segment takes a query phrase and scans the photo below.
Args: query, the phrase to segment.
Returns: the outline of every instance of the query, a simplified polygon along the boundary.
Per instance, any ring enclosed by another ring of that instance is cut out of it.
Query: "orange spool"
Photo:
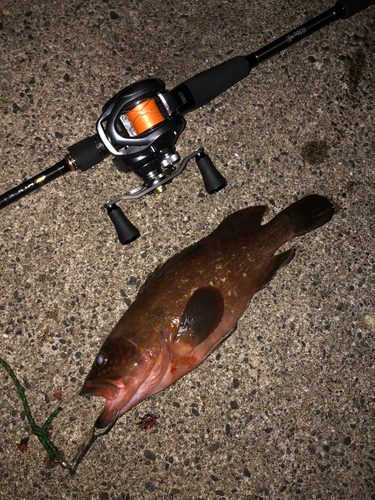
[[[126,113],[127,117],[131,122],[137,135],[139,135],[161,122],[165,120],[164,116],[161,113],[153,97],[142,102],[136,106],[130,111]]]

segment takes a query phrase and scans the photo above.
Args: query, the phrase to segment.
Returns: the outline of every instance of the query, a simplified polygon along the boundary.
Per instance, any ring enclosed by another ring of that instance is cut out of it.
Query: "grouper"
[[[151,273],[141,287],[136,298],[105,340],[94,361],[80,394],[101,396],[107,400],[94,425],[102,429],[143,400],[165,389],[187,373],[193,370],[215,350],[235,329],[238,321],[247,308],[253,295],[267,285],[274,277],[279,269],[287,265],[293,258],[296,251],[292,248],[275,255],[276,251],[288,241],[318,228],[330,220],[334,211],[332,204],[327,198],[317,195],[309,195],[295,202],[279,213],[266,224],[261,225],[266,206],[247,207],[226,217],[212,233],[173,256]]]

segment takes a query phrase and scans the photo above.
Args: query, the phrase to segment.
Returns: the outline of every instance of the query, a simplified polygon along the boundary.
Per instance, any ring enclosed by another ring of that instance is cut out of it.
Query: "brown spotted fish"
[[[233,331],[254,294],[265,287],[279,269],[287,265],[294,258],[295,250],[291,249],[275,255],[276,250],[288,241],[318,228],[330,220],[334,212],[332,204],[325,198],[318,195],[310,195],[294,203],[275,216],[270,222],[260,225],[266,206],[260,206],[243,209],[227,217],[211,234],[172,257],[150,274],[140,289],[138,295],[105,341],[96,358],[81,391],[80,395],[96,395],[106,398],[106,403],[95,424],[99,428],[103,428],[143,400],[163,390],[187,373],[194,369],[218,347]]]

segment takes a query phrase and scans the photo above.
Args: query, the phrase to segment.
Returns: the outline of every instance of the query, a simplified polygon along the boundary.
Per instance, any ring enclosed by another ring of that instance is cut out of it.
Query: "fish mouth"
[[[94,395],[103,397],[111,401],[115,400],[120,392],[121,388],[115,381],[108,379],[97,381],[85,381],[85,382],[79,394],[79,395],[83,396]]]
[[[121,396],[126,389],[125,385],[121,379],[103,379],[99,380],[86,380],[79,394],[83,396],[87,396],[91,395],[104,397],[106,399],[105,404],[100,414],[95,423],[95,428],[103,428],[108,426],[114,419],[118,413],[118,411],[121,407]]]
[[[116,405],[115,401],[114,401],[107,399],[105,404],[100,414],[97,418],[94,424],[96,428],[101,429],[102,429],[108,426],[115,419],[118,414],[117,406]]]

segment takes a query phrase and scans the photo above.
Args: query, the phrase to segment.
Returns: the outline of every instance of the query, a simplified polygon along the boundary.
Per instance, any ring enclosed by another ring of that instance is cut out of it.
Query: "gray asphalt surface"
[[[1,211],[0,355],[12,366],[24,388],[36,423],[41,426],[59,404],[63,409],[52,423],[51,440],[72,460],[88,437],[103,404],[102,398],[77,396],[102,341],[130,304],[147,275],[168,257],[211,232],[227,214],[251,205],[268,204],[267,220],[296,199],[313,192],[329,197],[337,210],[330,224],[294,242],[297,257],[262,291],[256,295],[231,338],[194,371],[162,393],[147,400],[122,417],[108,436],[98,439],[72,478],[60,467],[48,468],[45,451],[30,431],[17,391],[5,370],[1,369],[0,444],[1,498],[8,499],[273,499],[375,499],[374,296],[374,151],[374,66],[375,10],[373,6],[346,20],[340,20],[255,68],[246,79],[199,110],[186,116],[187,126],[177,143],[182,158],[202,145],[228,181],[227,188],[211,196],[206,193],[198,170],[192,163],[163,193],[120,204],[129,218],[141,231],[141,237],[129,246],[121,247],[107,215],[100,210],[104,202],[139,185],[135,174],[120,174],[109,159],[87,172],[68,174]],[[0,51],[1,55],[0,190],[1,194],[64,158],[67,147],[92,134],[103,104],[122,88],[143,78],[160,77],[169,89],[193,75],[237,55],[247,55],[334,5],[328,1],[180,1],[18,1],[4,0],[0,13]],[[158,416],[157,425],[145,432],[135,425],[146,412]],[[28,452],[20,453],[16,443],[30,435]],[[54,401],[53,393],[62,389],[62,400]]]

